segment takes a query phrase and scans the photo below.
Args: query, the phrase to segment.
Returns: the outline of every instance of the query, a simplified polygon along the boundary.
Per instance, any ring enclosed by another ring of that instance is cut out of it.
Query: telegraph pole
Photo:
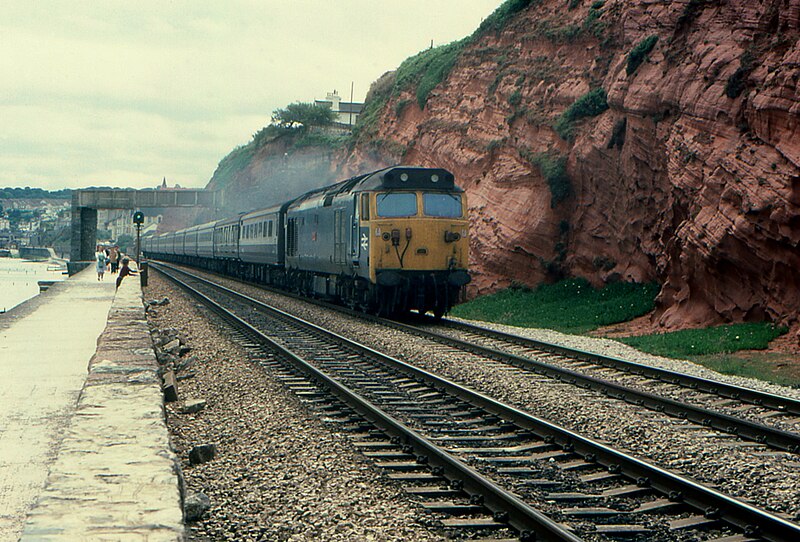
[[[353,120],[352,122],[353,108],[354,84],[354,81],[351,81],[351,94],[350,98],[351,98],[349,109],[349,124],[352,128]]]

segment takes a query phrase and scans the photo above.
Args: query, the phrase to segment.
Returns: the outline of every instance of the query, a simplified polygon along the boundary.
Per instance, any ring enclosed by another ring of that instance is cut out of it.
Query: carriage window
[[[455,218],[462,216],[462,209],[461,196],[458,194],[436,193],[423,193],[423,209],[426,216]]]
[[[380,193],[376,195],[377,204],[376,215],[382,217],[400,217],[415,216],[417,213],[416,193]]]
[[[271,219],[268,224],[268,236],[271,237],[272,237],[273,233],[273,222]]]

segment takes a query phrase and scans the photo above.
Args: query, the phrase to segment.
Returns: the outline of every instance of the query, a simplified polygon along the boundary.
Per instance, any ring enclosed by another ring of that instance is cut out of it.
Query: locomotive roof
[[[302,202],[319,197],[328,197],[358,191],[381,190],[414,190],[447,191],[464,192],[461,188],[455,185],[454,176],[451,172],[442,168],[428,168],[412,166],[394,166],[351,178],[329,186],[310,191],[294,200],[290,206],[295,207]]]

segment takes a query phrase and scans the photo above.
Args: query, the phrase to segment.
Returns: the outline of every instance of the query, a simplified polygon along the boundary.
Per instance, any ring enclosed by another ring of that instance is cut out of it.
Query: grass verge
[[[689,356],[699,356],[711,354],[723,354],[735,352],[741,350],[761,350],[766,349],[771,341],[786,332],[786,328],[781,328],[768,323],[759,323],[752,322],[746,323],[726,325],[699,329],[691,329],[659,334],[636,337],[627,337],[619,340],[645,352],[667,357],[682,358]]]
[[[568,279],[554,284],[543,285],[535,289],[515,287],[478,298],[454,308],[451,313],[455,317],[516,326],[545,328],[573,334],[584,334],[599,327],[627,321],[650,312],[659,289],[657,284],[614,283],[602,289],[595,289],[583,279]],[[763,352],[772,340],[785,333],[788,329],[768,323],[744,323],[667,333],[615,339],[644,352],[671,358],[687,359],[723,374],[759,379],[787,386],[800,387],[800,366],[791,354]]]
[[[786,328],[763,322],[751,322],[643,336],[617,339],[642,351],[666,357],[690,360],[723,374],[753,378],[796,387],[800,386],[800,367],[785,355],[758,351],[766,349],[771,341],[787,332]]]
[[[451,314],[458,317],[523,327],[543,327],[567,333],[584,333],[605,325],[627,321],[653,310],[655,296],[659,290],[658,284],[615,283],[597,290],[583,279],[568,279],[554,284],[544,284],[533,290],[525,288],[512,288],[479,298],[454,308]]]

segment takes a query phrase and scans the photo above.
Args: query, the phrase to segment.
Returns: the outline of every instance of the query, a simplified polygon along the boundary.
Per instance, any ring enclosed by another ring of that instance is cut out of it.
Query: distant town
[[[72,191],[68,189],[50,191],[39,188],[0,188],[0,257],[20,257],[20,249],[33,248],[52,248],[58,258],[68,258],[70,251],[70,236]],[[98,221],[97,240],[102,244],[119,246],[125,253],[133,250],[135,230],[132,218],[133,210],[98,210]],[[327,107],[333,112],[332,129],[350,131],[363,111],[364,103],[343,101],[337,90],[327,93],[325,99],[314,99],[314,105]],[[142,236],[155,231],[164,218],[159,209],[145,210],[145,220],[142,231]],[[168,186],[165,177],[155,190],[181,190],[180,185]]]
[[[53,248],[59,258],[68,258],[70,249],[71,199],[71,190],[48,191],[38,188],[0,188],[0,257],[16,257],[20,255],[20,249],[39,247]],[[98,212],[98,240],[109,245],[118,245],[126,252],[132,250],[135,231],[132,219],[133,210],[103,210]],[[156,229],[162,218],[161,213],[145,217],[143,233]],[[165,179],[157,189],[167,189]]]

